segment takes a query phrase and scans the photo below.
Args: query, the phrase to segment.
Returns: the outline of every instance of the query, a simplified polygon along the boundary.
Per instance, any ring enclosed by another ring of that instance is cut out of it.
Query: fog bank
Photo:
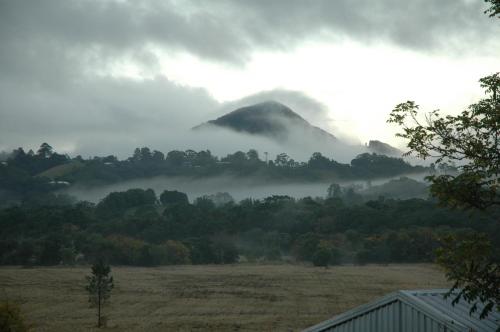
[[[196,179],[181,177],[162,177],[164,176],[145,179],[140,179],[109,185],[91,187],[73,186],[63,192],[73,196],[80,200],[84,200],[96,203],[112,192],[123,191],[134,188],[146,189],[150,188],[154,190],[158,196],[165,190],[176,190],[186,193],[191,201],[201,196],[213,194],[219,192],[228,192],[237,202],[247,198],[260,199],[274,195],[287,195],[295,198],[312,197],[325,197],[327,193],[327,189],[332,182],[320,182],[308,183],[300,182],[289,183],[277,182],[269,182],[261,179],[249,178],[238,178],[230,176],[224,176],[201,179]],[[365,187],[368,181],[335,181],[343,186],[357,185]],[[400,176],[390,178],[373,180],[370,185],[378,185],[393,179],[399,178]],[[420,174],[416,175],[408,175],[408,177],[418,181],[422,181],[426,174]]]

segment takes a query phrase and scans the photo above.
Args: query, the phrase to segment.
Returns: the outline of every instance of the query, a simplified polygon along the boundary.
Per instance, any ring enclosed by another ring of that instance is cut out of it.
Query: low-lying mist
[[[65,190],[63,192],[79,199],[96,203],[112,192],[125,191],[129,189],[136,188],[146,189],[151,188],[159,195],[165,190],[176,190],[186,193],[191,201],[199,197],[220,192],[228,192],[237,202],[248,198],[259,199],[274,195],[287,195],[294,198],[313,197],[325,197],[331,182],[315,182],[311,183],[297,182],[291,182],[287,183],[279,182],[271,182],[255,178],[245,178],[229,176],[223,176],[200,179],[196,179],[184,177],[166,177],[162,176],[145,179],[132,180],[110,185],[94,186],[95,187],[74,186]],[[369,182],[357,180],[359,181],[337,181],[342,186],[347,187],[355,185],[359,188],[366,188]],[[398,177],[379,179],[370,181],[371,186],[379,185],[393,179],[400,178]],[[417,181],[423,181],[425,174],[416,174],[406,176]]]
[[[183,140],[178,142],[181,147],[190,148],[196,150],[208,149],[217,156],[224,156],[239,150],[245,152],[251,149],[257,150],[260,154],[262,158],[264,152],[268,152],[270,158],[274,159],[275,156],[281,153],[287,153],[293,160],[306,162],[314,152],[319,152],[327,157],[343,163],[348,163],[358,155],[369,151],[366,147],[360,144],[351,144],[340,141],[333,141],[327,137],[321,137],[289,123],[285,123],[288,132],[286,138],[276,139],[275,138],[238,132],[220,127],[209,127],[202,130],[192,131],[186,134]]]

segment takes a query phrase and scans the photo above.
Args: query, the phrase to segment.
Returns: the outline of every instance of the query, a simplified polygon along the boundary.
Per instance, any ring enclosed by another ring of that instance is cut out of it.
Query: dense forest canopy
[[[227,193],[196,198],[191,204],[184,193],[166,190],[158,196],[153,190],[134,189],[111,193],[97,204],[78,202],[64,195],[50,193],[40,194],[37,200],[30,200],[0,210],[0,264],[45,265],[85,263],[103,257],[113,264],[149,266],[171,264],[215,264],[262,260],[306,261],[319,265],[346,263],[431,262],[434,258],[434,249],[438,247],[442,237],[452,234],[459,237],[482,233],[489,234],[497,248],[500,243],[498,219],[500,212],[495,210],[492,214],[469,214],[439,207],[430,199],[415,198],[402,200],[373,196],[385,186],[400,188],[401,183],[414,184],[411,179],[401,178],[372,191],[358,192],[334,183],[329,187],[325,198],[311,198],[295,199],[288,196],[271,196],[261,200],[247,199],[235,204]]]

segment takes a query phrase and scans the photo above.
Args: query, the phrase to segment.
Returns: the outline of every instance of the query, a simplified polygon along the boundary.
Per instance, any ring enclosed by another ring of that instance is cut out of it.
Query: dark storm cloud
[[[57,59],[62,56],[69,57],[91,51],[103,56],[126,52],[134,52],[153,44],[172,50],[184,50],[204,58],[240,63],[244,62],[254,48],[288,48],[303,40],[320,37],[327,38],[346,37],[365,42],[382,41],[416,49],[432,50],[447,49],[473,50],[498,36],[499,28],[482,12],[485,7],[483,1],[461,0],[415,0],[411,1],[389,0],[352,0],[330,1],[275,0],[155,1],[75,1],[67,0],[25,1],[3,0],[0,5],[0,36],[5,46],[14,47],[14,55],[24,50],[27,61],[40,48],[44,49],[43,60]],[[16,67],[16,58],[6,53],[3,46],[2,60],[8,60],[10,67]],[[54,57],[53,49],[60,49],[60,53]]]
[[[47,87],[64,85],[69,80],[75,80],[91,69],[99,68],[123,58],[131,59],[157,71],[157,63],[153,48],[160,48],[169,52],[184,51],[205,59],[240,65],[250,58],[252,51],[263,49],[288,49],[303,41],[314,39],[333,40],[348,38],[365,43],[376,42],[389,43],[417,50],[440,52],[447,55],[459,55],[466,51],[484,54],[495,52],[497,48],[490,47],[490,42],[497,44],[500,27],[483,14],[484,2],[476,0],[416,0],[410,1],[388,0],[341,0],[337,1],[323,0],[310,1],[294,0],[241,0],[131,1],[63,0],[27,1],[0,0],[0,76],[11,81],[22,80],[32,85],[41,84]]]
[[[500,30],[483,12],[485,7],[483,1],[469,0],[414,0],[410,1],[390,0],[366,0],[316,1],[284,0],[272,1],[260,0],[250,1],[239,0],[231,2],[238,5],[242,11],[251,13],[256,20],[253,25],[247,21],[244,29],[256,39],[265,35],[269,44],[274,40],[285,40],[281,44],[303,38],[309,38],[321,33],[331,36],[346,37],[366,42],[381,41],[415,49],[432,50],[455,48],[463,50],[470,49],[489,40],[496,40]]]
[[[239,49],[247,49],[247,45],[237,36],[237,31],[232,31],[227,25],[228,21],[202,9],[191,15],[183,14],[182,9],[170,1],[153,1],[149,2],[135,1],[127,2],[105,1],[65,1],[49,0],[47,1],[3,1],[1,5],[0,24],[0,36],[3,42],[8,42],[12,46],[28,45],[27,52],[34,51],[38,48],[42,48],[44,52],[49,52],[43,47],[58,49],[61,55],[72,57],[83,52],[97,53],[101,56],[114,56],[123,52],[137,51],[150,43],[173,49],[184,49],[196,54],[215,59],[230,59],[235,60]],[[15,51],[21,51],[20,47]]]

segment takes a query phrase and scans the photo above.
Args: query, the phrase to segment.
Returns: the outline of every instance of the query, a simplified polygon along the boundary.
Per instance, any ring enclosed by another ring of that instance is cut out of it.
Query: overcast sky
[[[482,96],[477,80],[482,77],[500,70],[500,21],[483,14],[486,4],[481,0],[313,0],[238,0],[144,1],[0,0],[0,151],[20,146],[33,148],[46,140],[59,151],[87,156],[107,154],[128,155],[137,146],[147,146],[164,151],[176,148],[216,149],[223,145],[228,149],[245,149],[252,145],[245,138],[228,140],[226,134],[197,138],[190,135],[189,128],[241,105],[271,99],[284,102],[312,123],[338,136],[361,142],[376,138],[401,147],[394,135],[396,129],[385,123],[389,113],[397,103],[413,99],[425,110],[437,108],[455,114]]]

